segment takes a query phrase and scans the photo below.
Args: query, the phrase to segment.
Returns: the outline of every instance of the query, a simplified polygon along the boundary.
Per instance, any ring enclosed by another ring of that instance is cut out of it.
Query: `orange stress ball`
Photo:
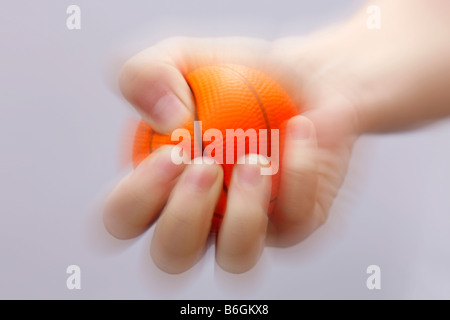
[[[298,114],[298,110],[285,91],[272,79],[259,71],[240,65],[223,64],[198,68],[187,74],[186,79],[192,91],[196,106],[191,119],[184,128],[190,134],[191,154],[191,159],[197,156],[205,155],[206,150],[212,151],[208,156],[212,157],[222,165],[224,172],[224,178],[223,189],[216,207],[211,226],[211,232],[218,232],[225,211],[227,194],[234,163],[243,155],[249,153],[256,153],[268,156],[271,161],[270,167],[278,168],[281,157],[286,120]],[[134,168],[154,150],[163,145],[169,144],[178,145],[180,142],[179,138],[173,140],[171,135],[161,135],[156,132],[145,122],[141,121],[138,126],[133,145],[133,162]],[[272,177],[272,190],[269,211],[269,215],[274,211],[276,203],[279,178],[279,170],[273,170],[277,172]],[[217,140],[217,134],[221,134],[221,141]],[[207,132],[215,132],[214,138]],[[214,142],[215,148],[207,147]]]

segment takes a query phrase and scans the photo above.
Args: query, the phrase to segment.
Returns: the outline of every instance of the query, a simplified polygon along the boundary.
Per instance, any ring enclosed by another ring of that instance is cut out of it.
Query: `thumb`
[[[247,38],[214,38],[210,39],[184,38],[177,37],[165,40],[141,52],[126,62],[121,71],[119,82],[121,90],[126,99],[133,105],[143,118],[152,128],[161,133],[168,133],[185,124],[192,116],[194,108],[194,100],[191,90],[184,77],[188,73],[198,67],[218,63],[231,63],[242,64],[261,69],[274,69],[266,64],[267,53],[271,47],[267,41],[259,39]]]
[[[141,52],[126,62],[122,68],[119,78],[119,85],[123,95],[135,108],[142,117],[152,128],[161,133],[167,134],[175,129],[184,125],[191,117],[194,106],[192,94],[188,85],[182,73],[177,66],[176,62],[169,55],[165,53],[161,45],[157,45]]]

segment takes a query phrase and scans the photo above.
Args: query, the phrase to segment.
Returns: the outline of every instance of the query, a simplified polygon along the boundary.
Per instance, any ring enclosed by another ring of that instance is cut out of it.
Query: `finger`
[[[286,246],[294,244],[300,241],[310,229],[314,227],[316,223],[315,209],[318,180],[317,165],[317,146],[315,130],[313,123],[307,118],[303,116],[297,116],[289,120],[287,127],[287,132],[283,158],[283,164],[281,172],[281,179],[276,210],[271,218],[269,230],[268,243],[273,245]]]
[[[114,236],[121,239],[129,239],[138,236],[147,229],[156,218],[166,202],[171,190],[174,185],[177,178],[182,172],[184,168],[184,164],[177,165],[172,162],[171,157],[172,146],[164,146],[149,156],[129,175],[122,180],[117,187],[113,190],[106,203],[104,214],[104,223],[107,230]]]
[[[223,172],[220,166],[216,164],[190,164],[174,189],[166,206],[158,220],[151,245],[151,255],[156,265],[162,270],[169,273],[180,273],[191,268],[202,255],[210,230],[213,213],[222,188]]]
[[[147,123],[158,132],[166,134],[181,126],[192,117],[194,107],[193,96],[184,76],[197,67],[219,63],[246,63],[253,66],[257,60],[257,53],[261,56],[261,52],[267,52],[267,42],[260,40],[241,38],[207,39],[171,38],[141,52],[126,62],[121,71],[119,79],[119,85],[124,96],[136,109]]]
[[[270,199],[271,183],[271,176],[261,174],[261,166],[257,164],[249,164],[249,159],[259,157],[255,155],[251,155],[246,158],[246,164],[236,164],[234,170],[228,193],[226,212],[218,235],[216,258],[217,262],[224,270],[234,273],[242,273],[252,268],[258,260],[263,249],[268,220],[267,211]]]

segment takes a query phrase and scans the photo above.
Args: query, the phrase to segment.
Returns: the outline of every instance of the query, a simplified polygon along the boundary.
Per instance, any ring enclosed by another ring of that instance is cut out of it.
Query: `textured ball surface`
[[[281,160],[282,154],[282,144],[284,140],[285,122],[299,113],[297,109],[285,91],[271,78],[259,71],[240,65],[225,64],[202,67],[187,74],[186,78],[195,99],[195,109],[191,119],[184,128],[190,132],[192,138],[191,149],[192,159],[197,152],[202,153],[202,149],[206,148],[211,141],[203,141],[201,146],[194,142],[194,120],[202,122],[202,135],[208,129],[213,128],[221,131],[223,138],[223,159],[224,180],[223,189],[216,207],[211,226],[211,232],[218,232],[226,206],[226,199],[233,168],[233,164],[225,164],[227,149],[225,141],[227,129],[241,129],[245,131],[249,129],[255,129],[257,133],[262,129],[267,129],[267,145],[260,143],[267,150],[271,150],[271,129],[279,129],[279,144],[277,140]],[[133,162],[134,168],[152,152],[162,145],[170,144],[177,145],[180,141],[172,141],[170,135],[162,135],[152,130],[150,126],[142,120],[138,126],[134,139],[133,150]],[[271,199],[268,211],[270,215],[274,211],[276,203],[279,178],[279,170],[278,173],[272,176],[272,188]],[[233,144],[234,162],[242,155],[237,154],[237,146]],[[250,142],[246,140],[245,153],[249,153],[251,149]],[[265,154],[258,149],[260,138],[258,134],[256,148],[260,154]]]

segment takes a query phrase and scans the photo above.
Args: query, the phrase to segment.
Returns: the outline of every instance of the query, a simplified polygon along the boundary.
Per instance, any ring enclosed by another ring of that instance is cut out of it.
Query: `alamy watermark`
[[[369,15],[366,21],[366,27],[370,30],[380,30],[381,28],[381,8],[375,5],[371,5],[367,8],[366,13]]]
[[[194,158],[193,164],[198,164],[205,163],[210,164],[214,163],[221,164],[244,164],[245,160],[244,156],[248,153],[261,155],[258,157],[247,157],[249,164],[261,164],[261,175],[273,175],[277,173],[279,169],[279,129],[260,129],[258,130],[250,128],[244,131],[243,129],[225,129],[225,138],[221,130],[212,128],[202,131],[202,121],[194,121],[194,138],[189,130],[183,128],[172,131],[171,142],[179,142],[172,151],[171,156],[172,162],[176,164],[187,163],[192,163],[191,159]],[[192,144],[194,144],[194,155],[192,155]],[[209,143],[203,148],[204,142]]]
[[[67,279],[66,281],[66,285],[69,290],[75,290],[73,289],[80,290],[81,288],[81,270],[79,266],[77,265],[69,265],[66,270],[66,274],[70,274]]]
[[[371,275],[367,278],[366,282],[366,285],[369,290],[381,290],[381,268],[377,265],[371,265],[367,267],[366,273]]]
[[[66,27],[70,30],[77,30],[81,29],[81,10],[79,6],[77,5],[71,5],[67,7],[66,12],[68,16],[66,20]]]

